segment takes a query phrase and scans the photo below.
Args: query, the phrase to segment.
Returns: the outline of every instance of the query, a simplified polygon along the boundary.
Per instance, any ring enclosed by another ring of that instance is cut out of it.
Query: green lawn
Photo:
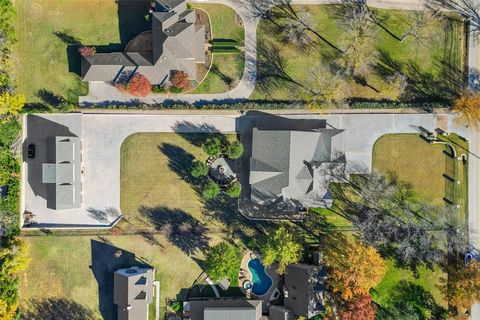
[[[462,70],[462,23],[445,22],[444,28],[438,31],[431,43],[420,40],[410,39],[400,42],[376,25],[376,31],[374,41],[377,52],[383,51],[385,56],[378,54],[376,59],[379,63],[389,57],[394,64],[399,64],[399,69],[415,80],[422,80],[421,86],[426,90],[432,90],[435,86],[435,80],[445,80],[441,73]],[[269,22],[262,20],[257,31],[258,44],[272,43],[277,46],[280,54],[284,60],[285,70],[287,74],[300,83],[307,81],[310,70],[319,63],[327,65],[331,58],[338,56],[337,52],[323,41],[309,49],[299,49],[291,45],[283,44],[280,33],[275,30]],[[337,47],[341,47],[342,32],[336,21],[337,5],[298,5],[293,8],[309,11],[314,19],[316,29],[320,35]],[[409,11],[375,9],[378,18],[384,27],[397,36],[401,36],[407,30],[408,22],[412,20],[413,12]],[[280,88],[273,88],[264,93],[258,86],[250,99],[290,99],[293,92],[284,86]],[[351,81],[350,88],[350,96],[365,99],[379,99],[380,95],[371,88],[357,84]],[[366,75],[366,82],[375,89],[379,89],[386,78],[372,71]],[[427,83],[422,81],[428,79]]]
[[[82,83],[78,75],[80,71],[80,57],[78,53],[78,43],[98,46],[97,51],[107,51],[121,50],[132,37],[145,28],[146,23],[143,16],[148,12],[148,1],[135,3],[134,7],[122,6],[120,9],[114,1],[96,0],[83,1],[77,0],[35,0],[29,1],[21,0],[14,3],[17,11],[16,27],[18,42],[14,47],[13,68],[18,92],[26,95],[28,102],[44,102],[51,99],[52,94],[59,96],[74,102],[78,96],[88,92],[88,86]],[[39,97],[40,90],[45,90],[43,99]]]
[[[383,307],[390,307],[392,303],[392,297],[397,293],[396,290],[399,282],[404,281],[420,286],[433,296],[437,304],[446,307],[446,301],[444,300],[442,295],[436,286],[440,283],[440,279],[443,275],[442,271],[437,269],[433,271],[425,268],[426,267],[420,267],[418,271],[419,276],[415,277],[413,273],[409,270],[396,268],[394,262],[388,259],[387,264],[388,267],[387,272],[382,280],[372,292],[372,296],[376,303],[380,304]]]
[[[200,85],[193,90],[192,93],[200,94],[207,93],[221,93],[231,90],[229,83],[233,85],[236,81],[240,80],[243,74],[244,66],[244,58],[242,54],[218,54],[213,54],[212,69]],[[213,39],[230,39],[235,40],[241,44],[244,40],[244,28],[236,22],[236,14],[234,10],[228,6],[217,4],[205,4],[195,3],[191,6],[207,11],[212,27],[212,35]]]

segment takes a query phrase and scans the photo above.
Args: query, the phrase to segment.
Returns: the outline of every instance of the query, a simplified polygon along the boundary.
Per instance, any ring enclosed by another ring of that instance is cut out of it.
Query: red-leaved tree
[[[189,76],[186,72],[178,70],[172,71],[170,77],[170,81],[172,84],[174,86],[181,89],[186,90],[190,88],[190,83]]]
[[[151,93],[152,89],[152,85],[148,79],[143,75],[138,73],[136,73],[130,80],[127,85],[127,89],[130,94],[136,96],[146,96]]]
[[[84,57],[88,57],[92,56],[96,53],[96,49],[95,47],[83,46],[84,47],[80,47],[79,50],[80,55]]]
[[[376,312],[374,306],[373,306],[371,297],[368,295],[360,295],[362,296],[355,297],[350,301],[346,301],[344,305],[341,309],[339,313],[340,319],[345,320],[374,320]]]

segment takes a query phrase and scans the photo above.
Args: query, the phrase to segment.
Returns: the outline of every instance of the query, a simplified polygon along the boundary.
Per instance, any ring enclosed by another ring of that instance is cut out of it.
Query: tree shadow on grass
[[[35,299],[28,302],[28,310],[22,310],[20,319],[29,320],[35,319],[50,320],[64,319],[77,320],[93,320],[97,318],[92,311],[73,301],[61,298],[49,298],[45,299]]]
[[[391,293],[391,300],[389,304],[393,306],[394,308],[404,310],[410,310],[410,312],[416,314],[419,319],[447,319],[447,310],[436,303],[431,293],[427,291],[422,287],[416,284],[403,280],[396,284]]]
[[[222,144],[227,142],[226,136],[221,133],[216,127],[206,123],[203,123],[199,125],[188,121],[178,121],[173,125],[173,130],[183,138],[190,143],[196,146],[201,147],[205,143],[208,138],[218,137],[222,140]]]
[[[145,267],[149,267],[147,264],[137,259],[134,253],[124,250],[107,243],[100,242],[95,240],[91,240],[91,259],[92,263],[91,268],[94,276],[98,283],[99,297],[99,307],[103,318],[107,320],[112,319],[116,319],[116,308],[113,302],[114,284],[114,272],[119,269],[123,268],[127,268],[135,266]],[[68,317],[66,318],[56,318],[59,319],[69,319]]]
[[[168,159],[168,164],[169,168],[173,171],[185,181],[191,184],[197,191],[200,183],[200,179],[192,176],[190,172],[191,172],[193,165],[195,161],[195,157],[182,148],[172,144],[167,143],[163,143],[157,147]]]
[[[172,209],[161,206],[155,208],[143,206],[139,208],[139,212],[148,219],[155,229],[159,231],[173,244],[188,255],[192,255],[199,251],[204,252],[208,247],[210,238],[207,234],[208,230],[200,221],[180,209]]]
[[[233,238],[240,239],[243,244],[247,246],[251,240],[263,235],[267,235],[270,229],[276,226],[275,221],[261,221],[248,219],[238,211],[238,200],[230,197],[224,194],[221,194],[213,199],[204,201],[203,214],[209,219],[213,219],[223,223]]]

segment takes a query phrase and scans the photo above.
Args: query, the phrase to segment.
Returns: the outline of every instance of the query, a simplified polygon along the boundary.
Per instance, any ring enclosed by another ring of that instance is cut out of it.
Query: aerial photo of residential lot
[[[0,319],[51,320],[162,320],[383,320],[480,319],[480,41],[480,3],[471,0],[0,0]]]

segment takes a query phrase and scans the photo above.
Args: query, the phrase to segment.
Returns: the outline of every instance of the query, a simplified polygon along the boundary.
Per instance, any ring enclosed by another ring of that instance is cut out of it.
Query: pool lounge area
[[[246,290],[247,298],[250,294],[252,298],[264,300],[264,307],[268,308],[269,302],[277,299],[280,294],[279,290],[277,288],[279,284],[280,278],[276,272],[276,265],[266,267],[262,264],[260,256],[254,252],[248,251],[243,256],[241,264],[241,269],[239,275],[239,284]]]

